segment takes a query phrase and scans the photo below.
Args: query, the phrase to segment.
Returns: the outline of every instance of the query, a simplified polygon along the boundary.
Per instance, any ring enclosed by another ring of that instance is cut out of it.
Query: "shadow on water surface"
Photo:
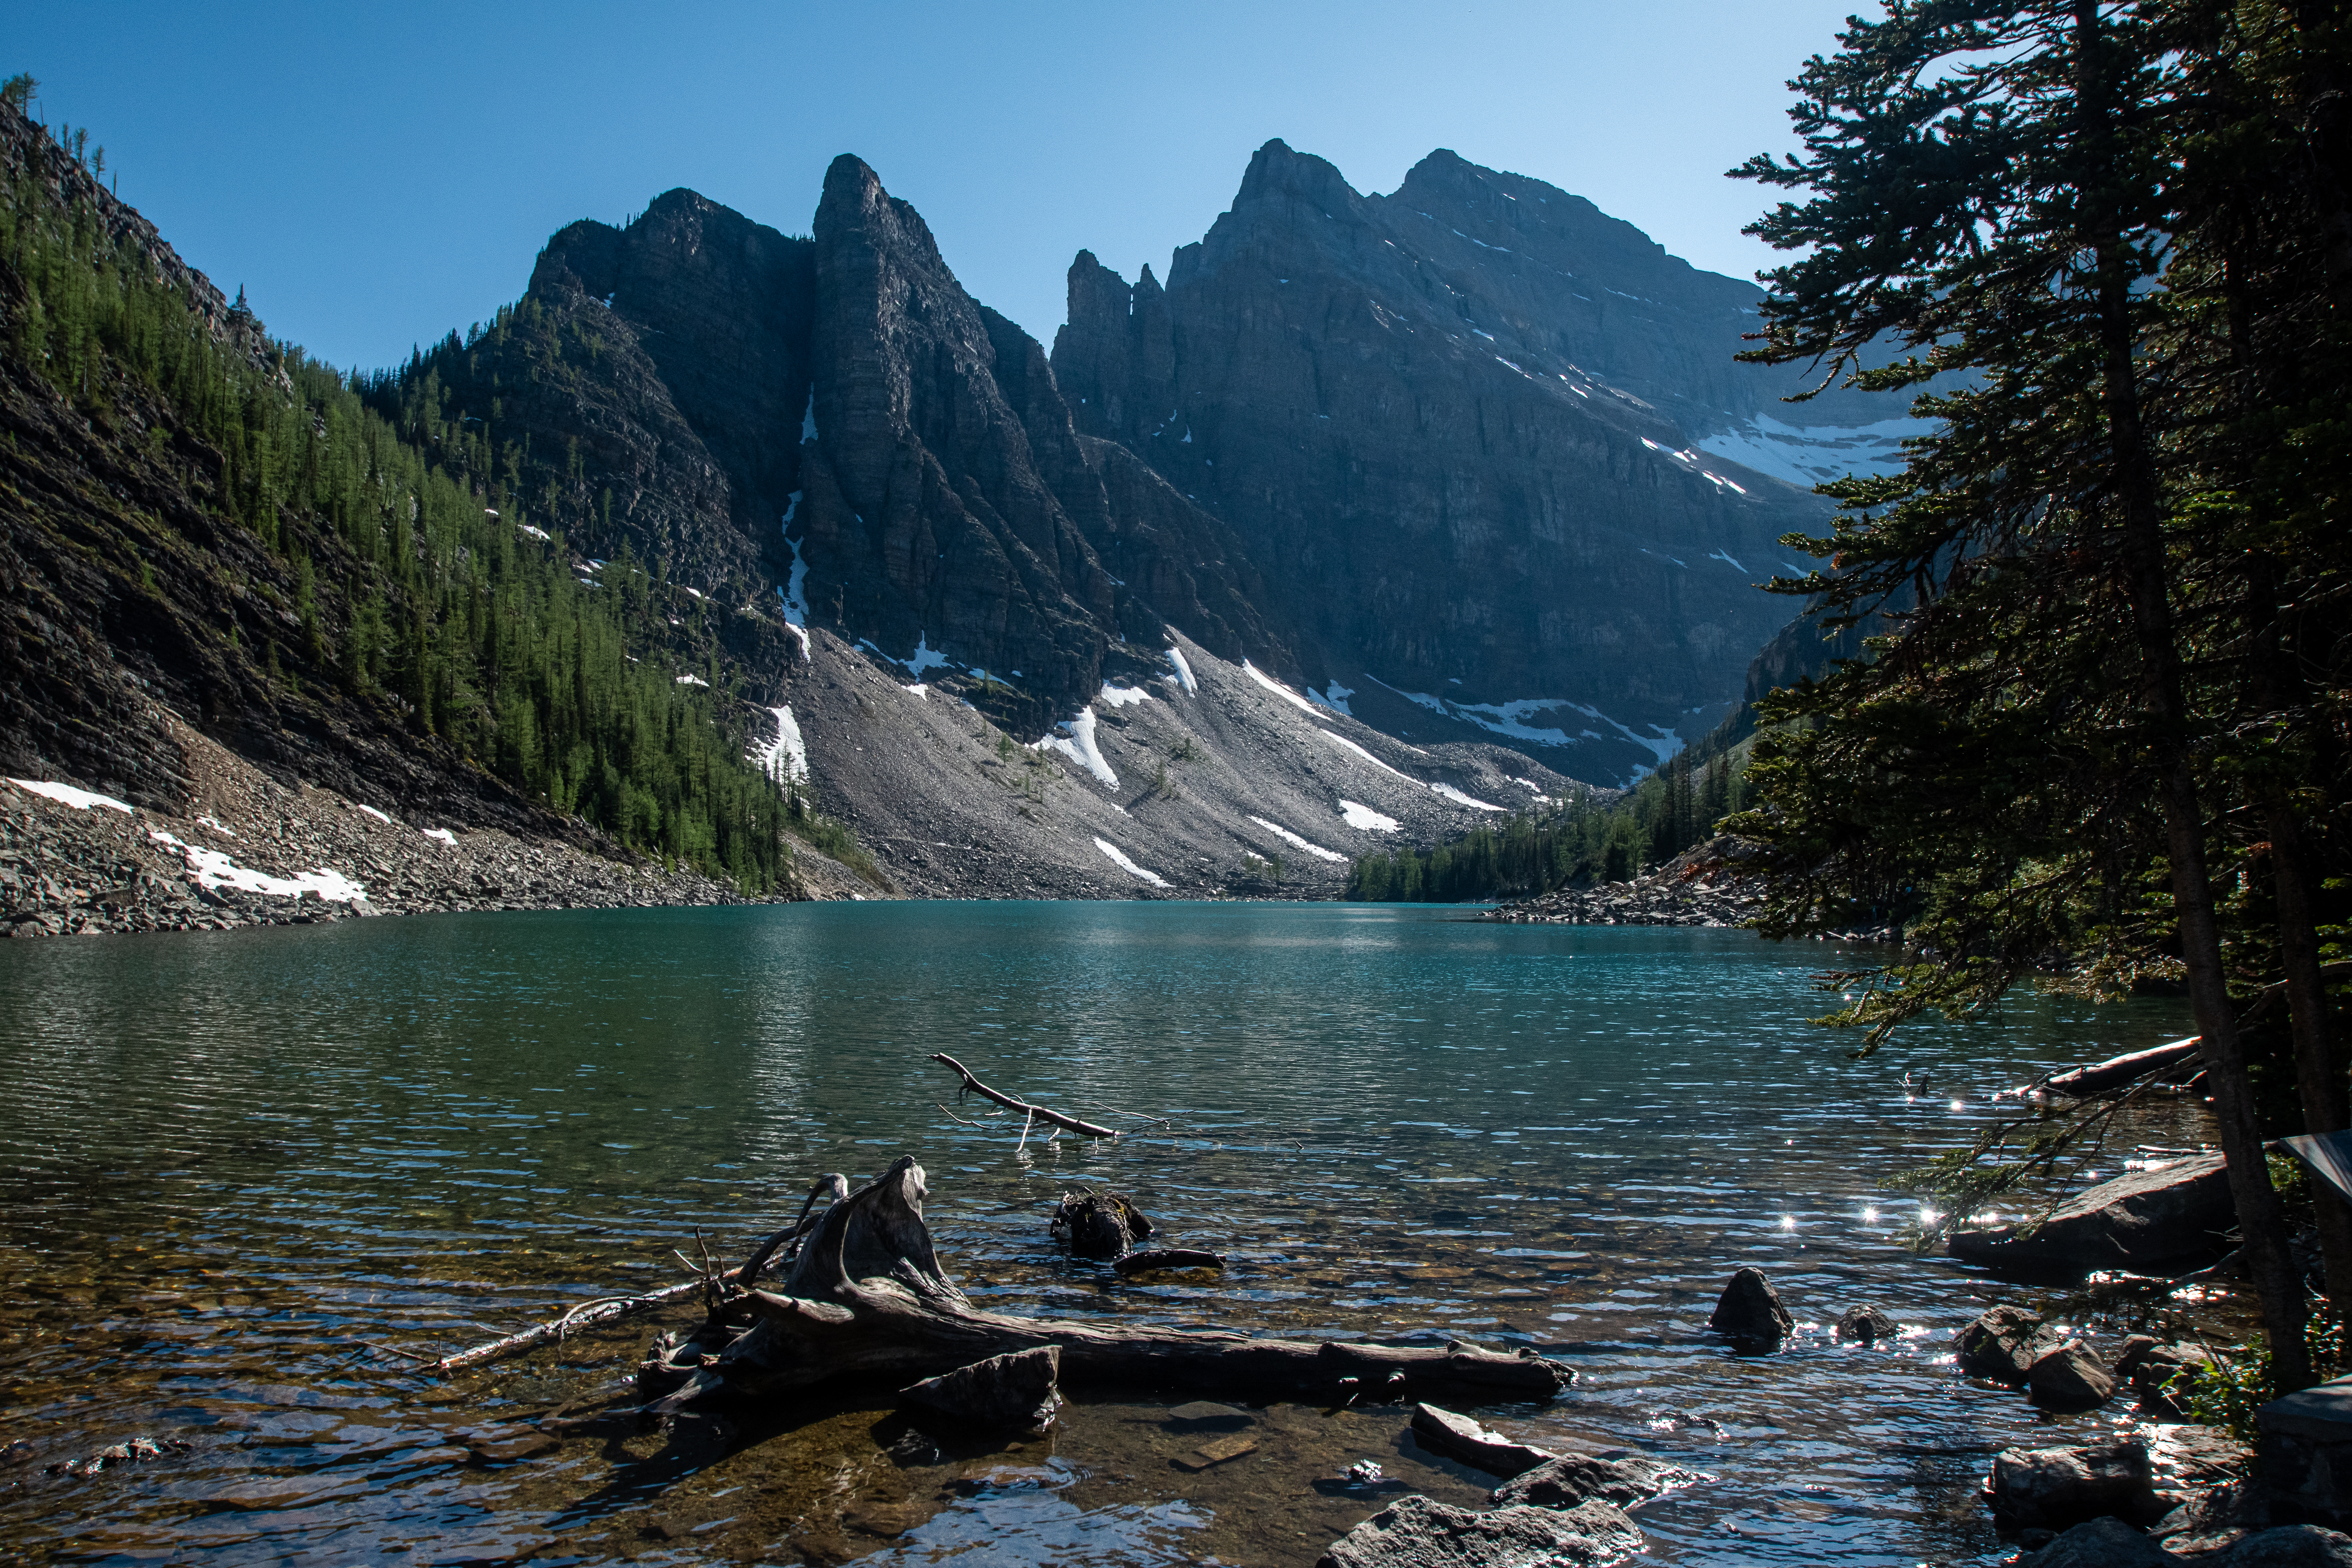
[[[1806,1024],[1827,948],[1773,948],[1740,932],[1469,925],[1444,910],[1323,906],[879,905],[427,918],[189,937],[0,945],[0,1352],[16,1463],[0,1471],[0,1526],[14,1551],[70,1563],[793,1562],[1304,1564],[1391,1494],[1339,1481],[1359,1459],[1447,1501],[1483,1498],[1488,1479],[1420,1453],[1398,1408],[1251,1407],[1248,1453],[1202,1470],[1176,1464],[1200,1439],[1167,1424],[1184,1391],[1086,1393],[1044,1441],[971,1449],[907,1426],[871,1391],[651,1427],[625,1410],[634,1364],[666,1320],[641,1320],[444,1383],[412,1363],[617,1289],[669,1280],[697,1226],[736,1258],[824,1171],[862,1178],[910,1152],[930,1173],[929,1216],[950,1271],[987,1309],[1353,1338],[1464,1338],[1574,1356],[1581,1382],[1549,1406],[1482,1409],[1487,1424],[1537,1445],[1645,1448],[1715,1479],[1643,1510],[1654,1557],[1676,1563],[1992,1563],[2005,1555],[1972,1497],[1990,1450],[2076,1428],[1955,1377],[1943,1343],[1998,1288],[1912,1255],[1877,1180],[1972,1133],[1992,1088],[2179,1032],[2175,1003],[2105,1010],[2030,997],[1996,1023],[1927,1026],[1864,1064]],[[1135,1196],[1171,1242],[1224,1253],[1225,1278],[1125,1280],[1064,1257],[1045,1233],[1053,1200],[1081,1181]],[[938,1049],[1041,1102],[1150,1111],[1182,1128],[1089,1147],[945,1118]],[[1724,1278],[1748,1263],[1768,1270],[1801,1322],[1777,1355],[1738,1357],[1703,1328]],[[138,1433],[186,1439],[185,1455],[78,1478],[43,1468]],[[1827,1324],[1865,1300],[1905,1325],[1891,1347],[1838,1346]],[[1912,1070],[1936,1075],[1933,1100],[1905,1094]]]

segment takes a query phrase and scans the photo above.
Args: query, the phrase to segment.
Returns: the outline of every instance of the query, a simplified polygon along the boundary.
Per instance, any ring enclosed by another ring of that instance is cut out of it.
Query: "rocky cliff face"
[[[1056,339],[1053,369],[1084,431],[1118,445],[1249,542],[1263,616],[1294,638],[1295,671],[1322,697],[1400,734],[1497,737],[1588,779],[1622,779],[1726,710],[1754,652],[1788,617],[1790,605],[1752,586],[1790,568],[1777,537],[1820,522],[1824,506],[1773,475],[1812,481],[1801,465],[1872,468],[1885,461],[1893,402],[1842,392],[1803,406],[1822,442],[1759,434],[1798,379],[1732,362],[1761,290],[1673,259],[1637,231],[1557,188],[1434,153],[1391,196],[1360,196],[1330,164],[1272,142],[1255,157],[1234,205],[1202,242],[1178,250],[1164,289],[1147,268],[1132,287],[1082,251],[1069,272],[1069,321]]]
[[[688,583],[801,628],[826,627],[919,674],[940,669],[969,681],[981,706],[1034,731],[1084,705],[1123,639],[1143,638],[1156,657],[1163,625],[1175,618],[1223,654],[1265,658],[1287,647],[1255,608],[1264,586],[1222,526],[1120,448],[1081,437],[1039,343],[962,289],[918,213],[888,195],[871,168],[846,155],[830,168],[809,239],[790,238],[683,190],[663,195],[625,229],[583,221],[551,239],[511,322],[411,368],[442,377],[446,407],[481,417],[532,479],[523,487],[593,554],[629,548]],[[755,687],[772,695],[790,670],[794,640],[743,648]]]
[[[1423,740],[1501,741],[1596,784],[1625,781],[1736,702],[1748,659],[1788,616],[1755,583],[1790,569],[1777,537],[1820,522],[1822,502],[1710,447],[1798,473],[1754,434],[1798,378],[1731,363],[1760,291],[1693,268],[1568,193],[1433,153],[1391,196],[1359,196],[1329,164],[1272,142],[1255,158],[1232,211],[1177,258],[1166,289],[1148,270],[1132,287],[1083,253],[1070,271],[1070,318],[1049,361],[1034,340],[963,290],[920,217],[852,156],[834,163],[804,241],[676,190],[624,229],[582,222],[550,241],[516,321],[434,361],[458,406],[481,418],[592,554],[631,550],[750,614],[730,634],[756,697],[780,699],[810,629],[821,626],[1034,734],[1085,707],[1107,676],[1156,658],[1171,626],[1226,660],[1248,659],[1391,732]],[[1863,427],[1889,410],[1844,392],[1805,405],[1864,468],[1885,458]]]

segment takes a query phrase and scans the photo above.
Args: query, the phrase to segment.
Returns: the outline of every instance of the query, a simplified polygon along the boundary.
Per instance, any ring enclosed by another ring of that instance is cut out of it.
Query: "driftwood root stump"
[[[901,1157],[877,1179],[833,1204],[821,1216],[780,1282],[724,1297],[702,1331],[662,1346],[639,1370],[640,1387],[656,1412],[708,1396],[773,1397],[838,1381],[885,1382],[898,1388],[997,1357],[1053,1346],[1063,1384],[1354,1398],[1444,1398],[1465,1403],[1549,1399],[1574,1380],[1570,1369],[1528,1351],[1507,1355],[1455,1343],[1428,1347],[1275,1340],[1223,1331],[1026,1318],[978,1310],[943,1271],[923,1217],[924,1173],[911,1157]]]

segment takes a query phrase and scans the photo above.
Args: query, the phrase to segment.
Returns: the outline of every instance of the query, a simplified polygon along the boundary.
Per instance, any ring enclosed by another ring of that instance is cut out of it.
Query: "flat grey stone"
[[[1249,1412],[1234,1406],[1207,1401],[1194,1401],[1172,1408],[1166,1414],[1169,1419],[1188,1422],[1245,1422],[1253,1419]]]
[[[1425,1403],[1417,1405],[1410,1426],[1416,1440],[1426,1449],[1491,1474],[1507,1478],[1519,1476],[1558,1458],[1554,1453],[1510,1439],[1486,1429],[1472,1419]]]
[[[1059,1399],[1056,1388],[1060,1346],[1049,1345],[989,1358],[899,1390],[899,1398],[904,1403],[982,1427],[1044,1427],[1053,1421]]]

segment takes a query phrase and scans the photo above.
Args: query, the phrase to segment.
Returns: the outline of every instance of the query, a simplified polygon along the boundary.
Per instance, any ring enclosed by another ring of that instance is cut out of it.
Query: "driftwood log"
[[[1024,1318],[977,1310],[943,1272],[921,1213],[925,1178],[915,1160],[903,1156],[879,1177],[828,1208],[779,1285],[734,1296],[701,1333],[664,1349],[640,1369],[640,1384],[659,1410],[712,1394],[748,1398],[787,1394],[837,1380],[864,1380],[901,1386],[998,1355],[1056,1346],[1065,1384],[1303,1394],[1334,1400],[1447,1397],[1457,1402],[1548,1399],[1574,1380],[1570,1369],[1528,1352],[1507,1355],[1460,1344],[1423,1347],[1262,1339],[1230,1331]]]
[[[2156,1074],[2177,1074],[2196,1065],[2201,1037],[2193,1037],[2062,1072],[2052,1073],[2009,1092],[2021,1099],[2036,1092],[2083,1100]]]

